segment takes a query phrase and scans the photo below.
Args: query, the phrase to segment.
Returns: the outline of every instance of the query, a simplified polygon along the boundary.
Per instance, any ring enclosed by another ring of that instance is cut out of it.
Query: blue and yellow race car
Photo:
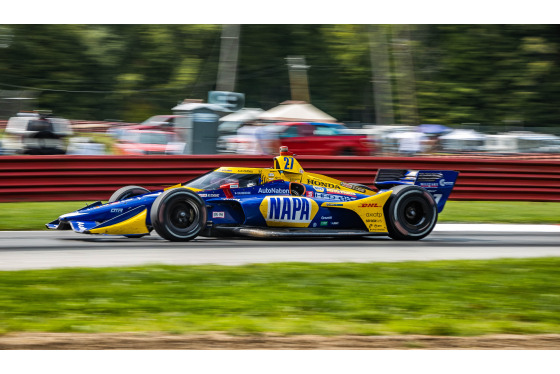
[[[322,175],[306,172],[287,148],[282,147],[280,155],[274,158],[273,168],[220,167],[192,180],[153,192],[138,186],[126,186],[116,191],[105,204],[99,201],[74,212],[63,215],[46,225],[49,229],[68,230],[88,234],[123,235],[129,237],[141,237],[155,230],[162,238],[172,241],[188,241],[200,236],[218,237],[245,236],[260,238],[337,237],[383,235],[399,240],[417,240],[426,237],[433,229],[458,176],[458,172],[449,170],[435,171],[419,170],[379,169],[374,182],[377,192],[365,185],[348,183]]]

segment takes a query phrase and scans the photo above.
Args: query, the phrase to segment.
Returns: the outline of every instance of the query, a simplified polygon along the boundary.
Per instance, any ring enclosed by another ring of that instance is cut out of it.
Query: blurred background
[[[560,25],[445,25],[241,24],[215,25],[211,24],[149,25],[0,24],[0,154],[77,154],[100,155],[125,154],[276,154],[279,145],[288,145],[296,154],[341,155],[483,154],[506,155],[522,153],[560,155]]]

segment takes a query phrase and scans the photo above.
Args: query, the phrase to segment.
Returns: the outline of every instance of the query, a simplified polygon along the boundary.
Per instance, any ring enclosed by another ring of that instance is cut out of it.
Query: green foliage
[[[233,334],[255,334],[269,332],[284,334],[365,334],[480,335],[494,333],[560,333],[560,287],[551,280],[559,277],[560,260],[555,258],[509,260],[416,262],[384,264],[264,264],[233,267],[223,266],[158,266],[94,269],[67,269],[0,272],[0,332],[21,331],[82,332],[159,331],[178,333],[221,331]]]
[[[219,35],[220,27],[213,25],[9,25],[11,32],[15,35],[11,45],[0,52],[0,83],[16,86],[33,88],[41,91],[38,106],[52,110],[58,115],[78,119],[94,119],[119,118],[128,121],[140,121],[156,113],[168,113],[177,102],[195,95],[205,99],[209,85],[197,87],[197,79],[201,77],[208,79],[208,74],[202,74],[199,68],[203,63],[210,63],[217,58],[219,50],[215,48],[204,52],[206,45],[211,44]]]
[[[440,123],[453,126],[463,123],[477,123],[499,127],[505,122],[541,126],[557,126],[560,115],[560,64],[557,58],[560,40],[559,25],[306,25],[252,24],[241,26],[239,58],[236,91],[246,93],[246,106],[268,109],[291,97],[286,57],[290,55],[306,56],[310,94],[312,103],[342,121],[375,122],[375,110],[372,79],[372,59],[380,58],[370,49],[372,36],[384,34],[390,67],[386,74],[391,84],[395,122],[407,122],[407,112],[415,105],[406,101],[409,92],[417,101],[418,123]],[[186,98],[207,99],[207,92],[215,88],[220,51],[221,25],[38,25],[3,25],[0,29],[0,89],[31,89],[41,93],[35,106],[52,110],[59,115],[76,119],[94,119],[117,118],[127,121],[140,121],[151,115],[168,112],[178,102]]]
[[[558,64],[554,62],[559,38],[552,32],[556,27],[533,25],[438,25],[421,27],[423,42],[419,43],[414,53],[419,84],[418,95],[420,111],[440,123],[454,124],[466,122],[494,125],[498,125],[505,121],[518,121],[525,124],[555,125],[559,114],[555,99],[551,100],[550,93],[558,90],[557,78],[560,73]],[[424,41],[431,47],[424,50]]]

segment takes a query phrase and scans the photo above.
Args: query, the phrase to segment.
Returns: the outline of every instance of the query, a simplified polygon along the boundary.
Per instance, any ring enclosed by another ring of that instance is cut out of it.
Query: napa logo
[[[260,210],[267,223],[268,226],[287,227],[308,227],[310,223],[318,212],[319,208],[318,204],[311,199],[303,197],[290,197],[266,197],[260,205]]]

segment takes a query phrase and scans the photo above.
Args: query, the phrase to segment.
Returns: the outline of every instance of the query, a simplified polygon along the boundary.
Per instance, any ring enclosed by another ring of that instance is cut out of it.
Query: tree
[[[455,126],[467,122],[503,127],[504,122],[539,126],[556,125],[560,114],[560,66],[559,62],[560,26],[556,25],[282,25],[241,25],[239,58],[236,90],[246,94],[246,106],[268,109],[290,98],[290,85],[286,57],[292,55],[306,57],[311,103],[342,121],[374,122],[376,117],[371,52],[371,35],[387,36],[388,69],[387,78],[393,95],[389,99],[397,122],[409,121],[411,110],[416,109],[419,123],[438,123]],[[215,89],[220,49],[221,25],[48,25],[0,25],[0,89],[32,90],[38,93],[38,107],[68,118],[98,120],[116,117],[126,121],[140,121],[152,115],[165,113],[185,98],[207,99],[207,92]]]

